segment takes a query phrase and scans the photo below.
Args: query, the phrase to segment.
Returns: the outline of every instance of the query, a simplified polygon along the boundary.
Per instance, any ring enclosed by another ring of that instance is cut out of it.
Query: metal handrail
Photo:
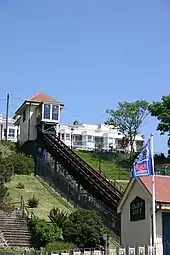
[[[81,174],[86,180],[87,178],[89,182],[93,185],[97,186],[100,191],[100,193],[104,195],[105,198],[107,198],[107,200],[111,202],[112,200],[113,205],[116,206],[117,206],[117,201],[115,201],[111,195],[103,189],[101,187],[99,183],[98,183],[92,178],[89,179],[89,177],[88,173],[81,168],[72,160],[70,160],[71,159],[70,158],[66,153],[62,151],[62,152],[66,159],[71,161],[74,166],[76,169],[78,166],[79,170],[79,174]],[[51,143],[52,146],[56,149],[57,149],[56,146],[49,138],[45,137],[45,140],[50,143]]]
[[[115,187],[102,176],[95,170],[92,168],[76,154],[57,138],[56,137],[39,132],[40,136],[44,138],[43,141],[48,143],[51,148],[55,148],[60,154],[62,151],[63,156],[69,161],[71,161],[72,165],[79,169],[79,174],[83,175],[84,178],[89,180],[88,181],[92,184],[91,185],[96,185],[100,193],[104,195],[105,198],[115,206],[117,206],[118,203],[122,195]],[[76,162],[73,161],[75,159],[79,161],[77,165]],[[91,178],[89,178],[89,173],[87,173],[90,172]],[[88,169],[88,172],[86,171],[84,169]],[[96,183],[96,179],[98,180]]]
[[[75,153],[67,146],[57,137],[55,137],[55,138],[50,135],[49,136],[51,137],[60,144],[61,144],[61,146],[65,148],[74,158],[77,158],[82,165],[87,168],[99,179],[99,178],[102,179],[103,183],[105,183],[109,189],[114,189],[112,190],[118,194],[116,194],[120,199],[122,196],[122,192],[121,192],[106,179],[104,179],[106,178],[99,173],[99,172],[94,169],[89,165],[80,157]],[[117,181],[115,180],[114,180],[115,182]],[[118,185],[120,185],[119,183]]]

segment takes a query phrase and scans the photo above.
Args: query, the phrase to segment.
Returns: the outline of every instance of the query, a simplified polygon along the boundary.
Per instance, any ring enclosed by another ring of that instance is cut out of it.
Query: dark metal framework
[[[122,192],[121,192],[108,181],[99,173],[94,169],[90,166],[75,153],[58,138],[54,136],[47,134],[43,133],[42,130],[38,130],[38,140],[42,147],[44,147],[63,167],[67,169],[69,174],[75,178],[82,186],[86,190],[91,194],[97,199],[100,200],[110,208],[117,214],[117,207],[120,200],[122,196]]]

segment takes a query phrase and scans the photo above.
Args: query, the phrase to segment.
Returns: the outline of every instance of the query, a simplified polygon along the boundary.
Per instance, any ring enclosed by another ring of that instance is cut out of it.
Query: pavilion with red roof
[[[64,104],[57,100],[48,96],[43,93],[39,93],[25,100],[15,113],[14,119],[16,120],[15,125],[19,126],[18,127],[18,138],[19,136],[18,142],[20,146],[21,146],[27,142],[34,142],[37,138],[37,127],[38,127],[45,132],[48,130],[49,133],[55,133],[57,134],[60,121],[60,113],[64,106]]]
[[[152,180],[152,176],[146,176],[136,179],[132,179],[129,183],[118,206],[118,213],[120,213],[121,221],[121,245],[125,246],[148,245],[152,245]],[[170,255],[170,190],[170,176],[159,176],[155,176],[156,210],[156,222],[157,234],[156,232],[158,254]]]

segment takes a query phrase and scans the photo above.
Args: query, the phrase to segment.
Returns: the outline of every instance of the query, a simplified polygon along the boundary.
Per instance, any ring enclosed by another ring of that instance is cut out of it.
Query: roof
[[[170,176],[162,176],[156,175],[155,178],[155,192],[156,202],[159,203],[170,203]],[[152,176],[143,176],[143,177],[135,179],[131,179],[131,180],[128,184],[123,194],[123,196],[118,206],[118,213],[120,213],[124,203],[125,202],[135,183],[136,182],[144,188],[144,190],[151,198],[152,192]]]
[[[155,182],[156,202],[166,203],[170,203],[170,176],[155,176]],[[143,184],[149,192],[151,195],[152,193],[152,176],[144,176],[146,177],[141,177],[140,179]]]
[[[19,114],[23,109],[23,107],[27,104],[32,103],[36,103],[47,102],[56,103],[60,105],[62,107],[64,107],[64,104],[60,102],[55,99],[54,99],[43,93],[39,93],[31,97],[24,101],[24,102],[15,113],[14,119],[15,117],[15,116]]]
[[[40,103],[44,101],[57,103],[64,106],[63,104],[55,99],[52,98],[47,95],[46,95],[43,93],[39,93],[27,99],[26,102],[33,102]]]

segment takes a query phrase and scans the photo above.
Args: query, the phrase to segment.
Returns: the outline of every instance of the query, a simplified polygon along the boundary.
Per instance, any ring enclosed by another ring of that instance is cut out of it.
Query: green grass
[[[130,176],[130,169],[124,168],[120,166],[120,165],[113,162],[112,160],[108,159],[109,160],[101,158],[101,170],[105,177],[110,180],[114,179],[119,180],[129,180]],[[77,154],[91,166],[95,169],[98,170],[99,168],[99,157],[96,153],[76,151]],[[107,155],[106,153],[105,155]]]
[[[13,176],[11,181],[8,185],[10,196],[12,200],[12,202],[16,204],[19,208],[21,197],[22,196],[29,212],[31,212],[35,213],[38,217],[48,219],[47,215],[48,215],[51,208],[55,206],[64,210],[68,212],[72,210],[71,206],[68,205],[66,201],[65,201],[59,196],[57,194],[53,189],[46,184],[44,186],[44,181],[40,178],[38,176],[38,178],[32,175],[17,175]],[[27,206],[27,200],[33,196],[34,195],[35,195],[35,197],[39,199],[39,203],[37,208],[32,209]],[[24,184],[24,189],[21,189],[17,188],[18,181]]]

